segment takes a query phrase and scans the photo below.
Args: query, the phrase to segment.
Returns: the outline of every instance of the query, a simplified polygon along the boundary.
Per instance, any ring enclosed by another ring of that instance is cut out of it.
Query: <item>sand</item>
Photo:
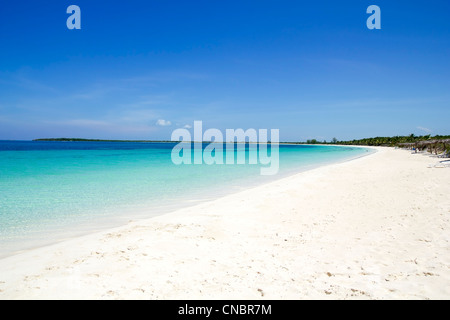
[[[377,148],[378,152],[369,156],[304,172],[218,199],[147,220],[131,222],[125,226],[36,249],[0,260],[0,299],[450,299],[450,168],[426,168],[439,160],[426,156],[388,148]]]

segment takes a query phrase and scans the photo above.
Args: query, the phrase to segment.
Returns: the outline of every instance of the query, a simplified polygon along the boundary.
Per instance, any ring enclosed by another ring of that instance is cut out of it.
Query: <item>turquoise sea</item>
[[[243,164],[237,165],[176,165],[172,163],[171,152],[176,143],[89,142],[0,141],[0,257],[94,231],[123,224],[131,220],[151,217],[182,207],[241,190],[246,187],[256,185],[329,163],[339,162],[366,155],[372,151],[362,148],[313,145],[279,145],[280,170],[275,176],[260,176],[260,165]],[[248,153],[248,147],[237,145],[235,153]]]

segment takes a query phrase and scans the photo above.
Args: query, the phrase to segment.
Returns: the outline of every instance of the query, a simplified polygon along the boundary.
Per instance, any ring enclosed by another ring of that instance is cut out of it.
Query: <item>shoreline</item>
[[[96,217],[92,220],[61,228],[56,225],[48,227],[45,232],[36,231],[34,238],[25,238],[17,245],[10,245],[8,249],[0,252],[0,260],[19,254],[44,247],[96,233],[119,227],[125,226],[130,222],[140,221],[149,219],[203,203],[213,201],[229,195],[237,193],[282,179],[303,172],[326,166],[355,160],[361,157],[369,156],[372,153],[376,152],[376,149],[364,146],[355,146],[353,148],[367,149],[366,153],[356,155],[342,159],[332,160],[305,166],[301,165],[289,169],[276,175],[260,177],[261,181],[256,182],[248,178],[243,181],[238,181],[225,187],[229,190],[206,190],[202,191],[202,195],[196,198],[186,197],[180,197],[176,200],[176,204],[143,205],[138,209],[116,212],[110,216],[100,217]],[[51,237],[42,238],[41,234],[48,234],[51,233]],[[352,148],[353,146],[338,145],[336,147],[343,147]]]
[[[450,294],[449,249],[448,237],[450,202],[446,197],[450,192],[450,169],[425,168],[432,160],[402,150],[375,148],[379,151],[353,160],[327,165],[292,175],[215,199],[152,218],[132,222],[126,225],[24,252],[0,260],[0,299],[256,299],[376,299],[429,298],[448,299]]]

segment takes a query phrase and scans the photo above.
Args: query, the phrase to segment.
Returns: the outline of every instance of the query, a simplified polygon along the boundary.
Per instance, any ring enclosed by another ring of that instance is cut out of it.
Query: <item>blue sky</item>
[[[162,1],[91,1],[80,0],[29,1],[15,0],[0,3],[0,139],[29,139],[45,137],[70,137],[116,139],[169,139],[173,129],[193,125],[193,120],[202,120],[204,128],[257,128],[279,128],[281,141],[296,141],[314,138],[322,140],[415,134],[450,134],[450,0],[421,1],[347,1]],[[67,30],[67,7],[73,3],[81,8],[81,30]],[[381,30],[368,30],[366,8],[373,3],[381,8]]]

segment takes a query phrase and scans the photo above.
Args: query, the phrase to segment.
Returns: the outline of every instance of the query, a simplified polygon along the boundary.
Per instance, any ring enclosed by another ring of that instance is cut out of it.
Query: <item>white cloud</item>
[[[425,132],[430,133],[432,132],[432,130],[424,127],[418,126],[417,129],[418,129]]]
[[[187,129],[191,129],[193,127],[190,125],[186,124],[183,128]]]
[[[171,121],[160,119],[158,121],[157,119],[156,125],[163,126],[169,126],[171,125]]]

